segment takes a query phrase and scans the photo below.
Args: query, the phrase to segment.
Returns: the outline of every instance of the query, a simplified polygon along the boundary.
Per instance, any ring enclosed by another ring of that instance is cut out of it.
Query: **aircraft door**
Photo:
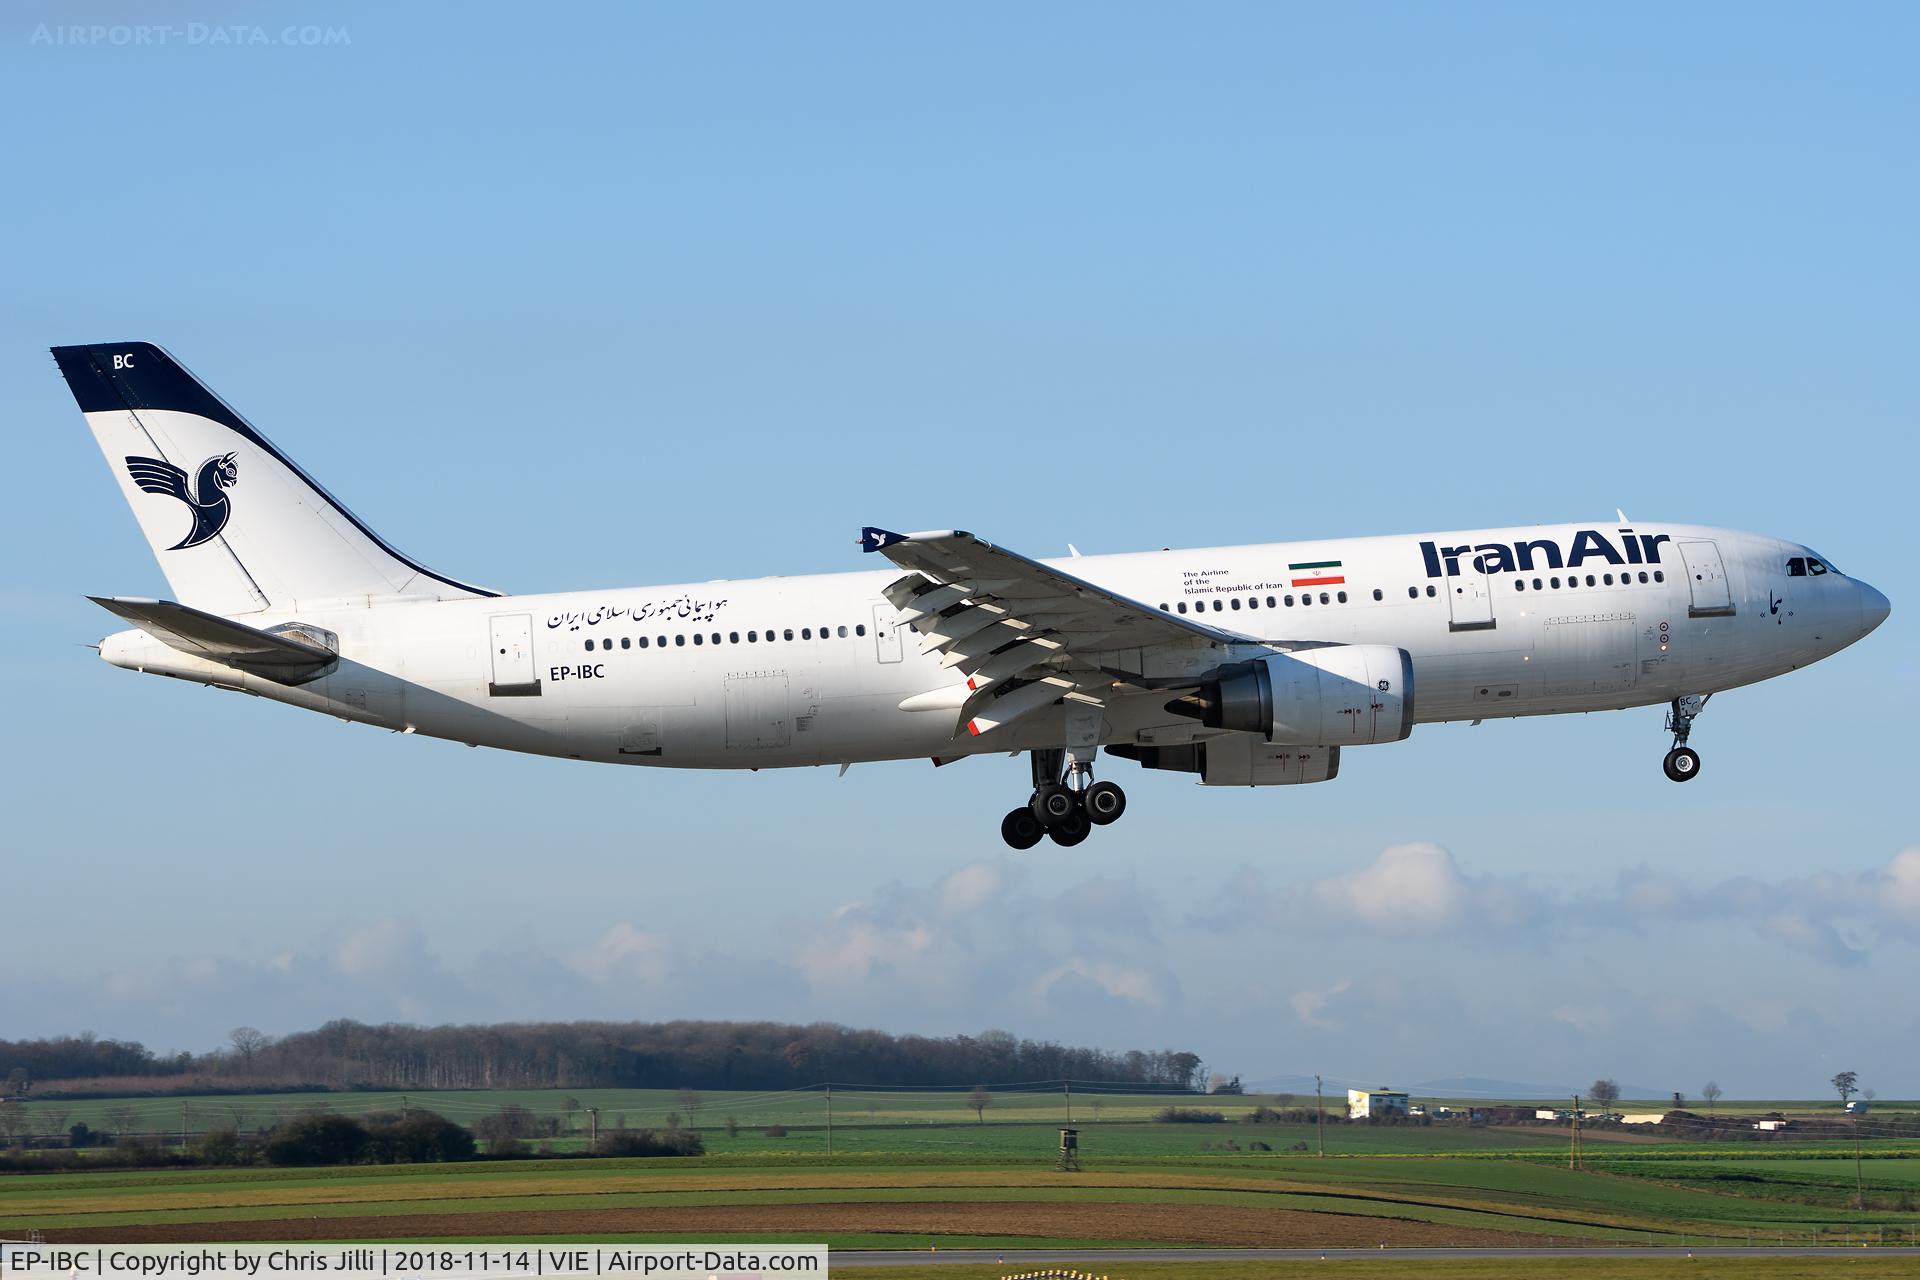
[[[1460,574],[1446,580],[1449,595],[1451,631],[1486,630],[1495,628],[1489,575],[1476,562],[1478,557],[1463,556],[1460,562]]]
[[[786,671],[756,671],[727,674],[724,693],[726,747],[730,750],[760,750],[787,747],[790,742],[789,680]]]
[[[884,604],[873,605],[873,625],[878,661],[882,663],[897,663],[902,661],[902,642],[898,633],[897,614],[891,606]]]
[[[488,688],[489,696],[540,696],[541,684],[536,676],[531,614],[495,615],[490,620],[490,639],[491,678]]]
[[[1710,540],[1679,540],[1677,545],[1688,576],[1691,594],[1689,617],[1732,615],[1735,611],[1725,567],[1716,543]]]

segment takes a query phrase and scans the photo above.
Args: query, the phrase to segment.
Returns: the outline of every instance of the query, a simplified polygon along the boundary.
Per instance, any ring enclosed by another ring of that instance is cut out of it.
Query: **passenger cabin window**
[[[1417,599],[1419,594],[1417,586],[1409,586],[1408,593],[1410,599]]]
[[[783,630],[783,638],[788,641],[792,641],[794,638],[794,634],[791,628]]]
[[[640,636],[637,643],[640,649],[645,649],[649,647],[649,639],[645,636]]]
[[[1664,583],[1664,572],[1660,570],[1655,570],[1653,574],[1654,581],[1657,583]]]
[[[676,647],[684,647],[686,643],[686,635],[683,633],[675,635],[674,640]]]
[[[704,636],[700,633],[693,633],[693,643],[697,646],[703,644]]]
[[[1182,601],[1177,603],[1177,613],[1184,614],[1188,612],[1188,607],[1186,602]]]
[[[631,649],[632,645],[631,638],[622,636],[620,645],[623,650]]]
[[[1277,608],[1276,596],[1270,595],[1266,597],[1266,606],[1270,609]]]
[[[1348,593],[1344,590],[1337,593],[1338,602],[1343,604],[1348,602]],[[1323,596],[1323,603],[1324,601],[1324,594]]]
[[[1234,611],[1239,611],[1241,608],[1241,601],[1237,596],[1231,599],[1231,606]]]
[[[1383,593],[1381,589],[1375,588],[1372,593],[1373,599],[1377,602],[1383,601]]]
[[[866,629],[863,624],[857,624],[855,628],[856,635],[863,637],[866,633]]]
[[[1435,597],[1437,593],[1434,585],[1428,584],[1426,588],[1426,595],[1430,598]]]

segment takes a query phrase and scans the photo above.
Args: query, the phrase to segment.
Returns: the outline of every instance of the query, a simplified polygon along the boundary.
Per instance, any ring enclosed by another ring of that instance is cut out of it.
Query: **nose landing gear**
[[[1084,842],[1095,825],[1107,825],[1118,819],[1126,809],[1125,792],[1113,782],[1093,782],[1090,751],[1083,755],[1056,748],[1031,751],[1034,790],[1029,803],[1006,814],[1001,825],[1002,838],[1012,849],[1030,849],[1044,837],[1065,848]]]
[[[1674,745],[1663,760],[1663,770],[1669,779],[1676,782],[1685,782],[1697,777],[1701,762],[1699,754],[1687,745],[1693,721],[1701,712],[1711,696],[1688,695],[1673,700],[1668,713],[1666,727],[1673,735]]]

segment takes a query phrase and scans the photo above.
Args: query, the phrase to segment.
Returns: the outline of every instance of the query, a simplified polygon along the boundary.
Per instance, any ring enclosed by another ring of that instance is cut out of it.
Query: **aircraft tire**
[[[1004,817],[1001,826],[1001,834],[1006,844],[1017,850],[1031,849],[1045,836],[1046,830],[1028,806],[1022,806],[1011,811]]]
[[[1031,808],[1034,816],[1042,825],[1050,829],[1081,814],[1078,797],[1067,786],[1057,783],[1048,783],[1036,789],[1031,800]]]
[[[1668,752],[1663,762],[1663,770],[1669,779],[1676,782],[1685,782],[1697,777],[1700,767],[1700,758],[1698,753],[1689,747],[1677,747]]]
[[[1115,821],[1124,813],[1127,803],[1124,791],[1115,783],[1108,781],[1095,782],[1081,796],[1082,807],[1089,821],[1096,825],[1106,825]]]
[[[1083,814],[1077,808],[1069,817],[1047,829],[1047,834],[1055,844],[1064,847],[1072,847],[1084,841],[1090,833],[1091,825]]]

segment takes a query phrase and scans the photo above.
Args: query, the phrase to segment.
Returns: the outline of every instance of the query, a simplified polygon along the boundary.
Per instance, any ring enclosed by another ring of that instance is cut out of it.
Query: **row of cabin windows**
[[[733,631],[725,633],[691,633],[691,644],[701,646],[709,642],[714,645],[743,643],[742,632]],[[796,637],[795,629],[787,628],[780,632],[750,630],[744,634],[744,643],[771,643],[781,639],[792,642]],[[636,637],[619,637],[618,644],[622,650],[634,648],[646,649],[655,644],[662,648],[668,647],[670,639],[666,634],[653,637],[644,636]],[[848,638],[850,630],[846,625],[835,627],[824,626],[818,629],[817,639]],[[802,627],[797,636],[802,640],[815,640],[815,628]],[[599,639],[597,647],[602,650],[612,650],[616,645],[613,637]],[[670,637],[673,645],[683,647],[688,644],[688,634],[682,633]],[[852,635],[862,637],[868,633],[863,623],[850,628]],[[591,652],[596,649],[596,640],[588,639],[584,642],[586,651]]]
[[[1531,590],[1562,589],[1563,582],[1559,576],[1546,579],[1535,577],[1531,579]],[[1612,572],[1600,575],[1588,574],[1583,578],[1586,587],[1615,585],[1615,576]],[[1564,584],[1567,588],[1579,587],[1582,583],[1580,575],[1567,575]],[[1634,581],[1634,573],[1623,572],[1618,575],[1619,585],[1631,585]],[[1515,588],[1518,593],[1529,589],[1528,579],[1515,578]],[[1664,571],[1656,570],[1651,573],[1651,582],[1664,583]],[[1642,570],[1638,572],[1638,582],[1644,584],[1650,581],[1648,571]]]
[[[1229,609],[1237,611],[1243,608],[1243,597],[1235,596],[1224,601],[1218,597],[1211,601],[1212,612],[1222,612]],[[1296,607],[1296,597],[1289,594],[1281,597],[1270,595],[1264,597],[1266,609]],[[1324,605],[1335,603],[1345,604],[1349,602],[1349,594],[1343,590],[1336,593],[1319,592],[1318,603]],[[1163,602],[1159,607],[1164,611],[1185,614],[1189,612],[1188,603],[1183,601],[1171,606]],[[1262,607],[1260,596],[1246,596],[1244,607],[1249,610],[1256,610]],[[1313,593],[1302,592],[1297,602],[1300,606],[1311,606],[1316,602]],[[1193,602],[1191,613],[1204,613],[1207,608],[1207,601]],[[1383,599],[1380,590],[1374,589],[1372,598],[1377,601]]]

